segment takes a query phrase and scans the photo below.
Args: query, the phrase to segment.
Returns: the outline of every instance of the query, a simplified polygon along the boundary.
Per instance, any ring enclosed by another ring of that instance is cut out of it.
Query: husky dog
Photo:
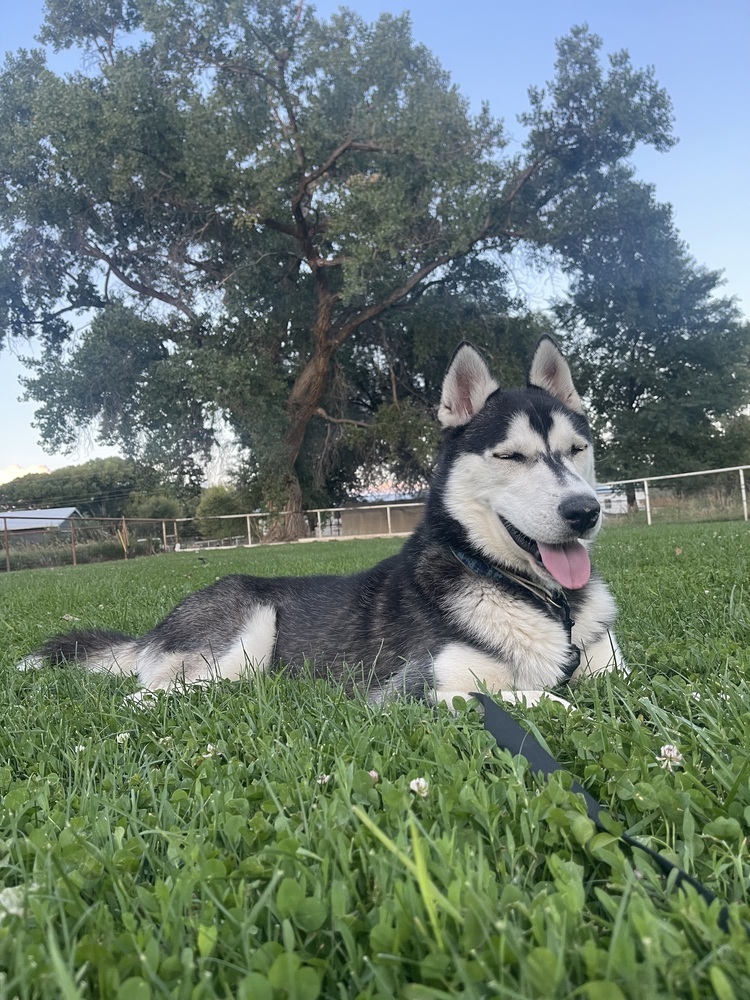
[[[20,665],[26,667],[77,660],[92,670],[136,674],[147,689],[198,683],[286,666],[292,674],[309,664],[317,674],[351,680],[353,667],[375,701],[397,692],[451,703],[455,695],[466,696],[480,685],[492,692],[527,694],[532,703],[544,689],[623,664],[612,630],[616,609],[610,591],[591,567],[587,545],[601,529],[602,513],[596,497],[591,433],[568,366],[553,339],[545,336],[537,345],[525,389],[500,389],[479,352],[465,341],[456,350],[445,377],[437,417],[445,431],[423,521],[397,554],[355,575],[268,579],[235,574],[187,597],[161,623],[140,639],[109,631],[75,631],[52,638]]]

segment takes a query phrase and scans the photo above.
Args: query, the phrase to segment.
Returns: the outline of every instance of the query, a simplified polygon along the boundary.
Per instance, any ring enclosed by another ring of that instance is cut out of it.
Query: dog
[[[26,668],[77,660],[93,671],[136,674],[145,689],[163,689],[285,668],[293,675],[311,667],[314,674],[365,687],[373,702],[397,694],[452,704],[455,695],[466,697],[478,688],[535,703],[546,689],[625,665],[612,630],[617,610],[610,590],[591,567],[588,546],[600,529],[603,515],[596,497],[592,435],[568,365],[553,338],[543,337],[536,346],[525,389],[501,389],[479,351],[466,341],[459,345],[445,375],[437,417],[444,433],[422,521],[398,554],[357,575],[269,578],[233,574],[185,598],[157,627],[138,639],[110,631],[74,631],[54,637],[18,665]]]

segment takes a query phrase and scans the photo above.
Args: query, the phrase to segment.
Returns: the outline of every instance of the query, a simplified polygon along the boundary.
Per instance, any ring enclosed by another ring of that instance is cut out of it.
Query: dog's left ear
[[[438,413],[438,419],[443,427],[455,427],[464,425],[483,407],[488,397],[500,387],[492,376],[481,354],[470,343],[463,341],[454,354],[444,379]]]
[[[528,384],[545,390],[570,409],[579,413],[584,413],[584,407],[574,385],[569,367],[557,345],[551,337],[545,336],[539,340],[528,374]]]

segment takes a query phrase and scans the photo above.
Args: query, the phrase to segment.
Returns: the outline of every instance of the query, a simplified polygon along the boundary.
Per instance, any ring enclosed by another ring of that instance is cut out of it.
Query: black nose
[[[596,525],[600,514],[600,505],[596,499],[587,495],[576,495],[568,498],[561,502],[558,508],[559,513],[565,519],[578,535],[584,534]]]

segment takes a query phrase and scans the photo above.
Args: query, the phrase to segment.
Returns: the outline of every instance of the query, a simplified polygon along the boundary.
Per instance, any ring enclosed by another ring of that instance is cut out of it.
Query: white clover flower
[[[86,746],[82,744],[78,744],[73,748],[75,753],[80,753],[85,751],[86,750]]]
[[[379,773],[375,770],[369,770],[369,775],[375,784],[376,784],[380,781],[380,777]]]
[[[3,888],[0,892],[0,923],[8,916],[23,916],[25,912],[25,904],[29,894],[38,890],[40,886],[36,883],[31,883],[28,887],[21,885]]]
[[[426,779],[422,777],[418,777],[411,780],[409,786],[411,791],[416,795],[422,797],[426,797],[429,792],[429,785]]]
[[[206,752],[202,754],[203,758],[208,758],[213,757],[216,751],[216,745],[209,743],[206,748]]]
[[[117,734],[116,739],[117,743],[122,745],[126,743],[130,736],[130,732],[124,731]]]
[[[332,776],[329,774],[324,774],[322,773],[317,775],[316,780],[319,785],[323,786],[327,785],[330,781]]]
[[[657,758],[660,762],[662,768],[671,772],[674,768],[682,765],[683,761],[683,756],[677,747],[670,744],[661,746],[660,753]]]

